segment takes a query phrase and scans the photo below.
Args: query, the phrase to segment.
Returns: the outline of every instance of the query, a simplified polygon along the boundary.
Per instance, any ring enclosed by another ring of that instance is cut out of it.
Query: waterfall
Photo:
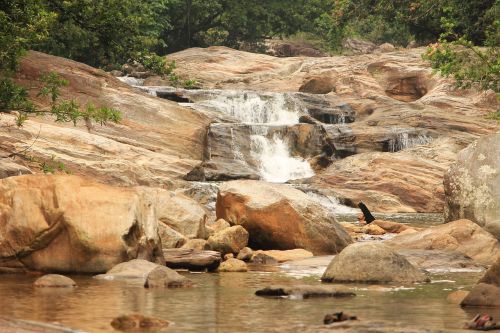
[[[274,133],[272,137],[267,134],[270,126],[298,124],[302,110],[299,103],[289,94],[271,93],[260,94],[253,92],[229,91],[215,93],[211,92],[202,100],[195,103],[199,106],[217,110],[236,119],[242,123],[250,125],[251,157],[257,162],[261,178],[270,182],[284,182],[291,180],[312,177],[314,173],[309,163],[304,158],[291,156],[289,143],[278,133]],[[235,143],[231,129],[231,145],[234,160],[243,160],[243,156]]]
[[[270,139],[262,135],[251,135],[251,151],[254,156],[259,162],[259,170],[262,178],[267,181],[279,183],[291,180],[312,177],[314,173],[309,163],[305,159],[290,156],[289,147],[285,140],[277,136]]]
[[[411,136],[409,132],[400,130],[401,131],[394,130],[395,136],[389,140],[388,145],[388,152],[396,152],[405,149],[413,147],[419,145],[424,145],[432,142],[433,138],[427,135],[421,134]]]
[[[127,76],[123,76],[121,77],[117,77],[117,79],[126,84],[133,86],[142,86],[144,82],[144,79],[140,79],[133,77]]]

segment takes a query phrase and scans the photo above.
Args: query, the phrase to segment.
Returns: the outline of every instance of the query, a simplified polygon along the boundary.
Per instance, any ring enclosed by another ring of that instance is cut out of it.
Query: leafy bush
[[[81,120],[87,122],[94,121],[103,125],[110,121],[115,123],[121,121],[121,115],[120,111],[107,107],[97,108],[91,104],[87,104],[83,110],[75,100],[59,100],[60,92],[60,88],[68,85],[68,81],[53,72],[48,73],[43,73],[40,77],[40,81],[43,85],[37,95],[38,97],[50,97],[50,107],[45,109],[39,109],[30,101],[27,90],[23,87],[16,84],[9,78],[4,78],[0,80],[0,112],[4,112],[17,111],[16,125],[21,128],[23,124],[31,115],[40,115],[49,114],[53,116],[57,122],[71,122],[76,126],[77,122]]]

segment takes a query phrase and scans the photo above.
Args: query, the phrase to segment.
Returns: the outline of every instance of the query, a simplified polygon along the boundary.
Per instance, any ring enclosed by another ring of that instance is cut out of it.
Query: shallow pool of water
[[[281,327],[285,333],[288,327],[301,324],[312,325],[321,324],[325,314],[342,310],[355,314],[362,319],[377,319],[402,321],[412,325],[445,329],[459,329],[467,319],[473,316],[478,310],[464,311],[458,306],[447,303],[446,296],[453,290],[469,288],[483,273],[453,273],[431,276],[435,283],[402,286],[398,285],[375,286],[359,285],[350,285],[358,295],[354,298],[334,299],[271,299],[254,296],[256,290],[270,284],[319,284],[319,275],[299,276],[283,272],[264,272],[253,271],[246,273],[216,273],[196,274],[184,273],[198,285],[194,288],[186,289],[152,290],[146,289],[140,284],[99,280],[83,276],[72,276],[79,286],[73,290],[60,290],[33,288],[33,282],[37,276],[13,275],[0,275],[0,305],[2,316],[58,323],[92,332],[111,332],[110,320],[119,315],[136,312],[165,319],[173,322],[164,332],[264,332]]]

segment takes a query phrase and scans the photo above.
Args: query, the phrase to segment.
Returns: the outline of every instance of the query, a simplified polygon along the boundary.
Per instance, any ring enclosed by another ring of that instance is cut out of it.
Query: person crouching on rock
[[[375,219],[367,207],[363,202],[359,202],[358,207],[361,209],[362,213],[358,214],[358,219],[359,223],[363,225],[365,224],[369,224],[374,221],[375,221]]]

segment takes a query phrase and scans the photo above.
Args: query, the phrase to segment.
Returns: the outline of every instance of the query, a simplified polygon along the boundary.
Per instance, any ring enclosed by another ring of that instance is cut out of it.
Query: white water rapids
[[[266,181],[280,183],[296,179],[312,177],[314,173],[309,163],[301,157],[292,156],[288,142],[278,134],[274,134],[270,139],[267,134],[269,126],[283,125],[288,126],[298,124],[301,111],[300,103],[288,94],[272,93],[260,94],[253,92],[227,91],[218,93],[213,99],[203,101],[198,104],[215,109],[238,120],[242,123],[252,125],[251,146],[251,153],[253,158],[258,161],[260,176]],[[237,150],[233,151],[235,158],[241,159],[241,155]],[[232,144],[233,150],[238,148]]]

